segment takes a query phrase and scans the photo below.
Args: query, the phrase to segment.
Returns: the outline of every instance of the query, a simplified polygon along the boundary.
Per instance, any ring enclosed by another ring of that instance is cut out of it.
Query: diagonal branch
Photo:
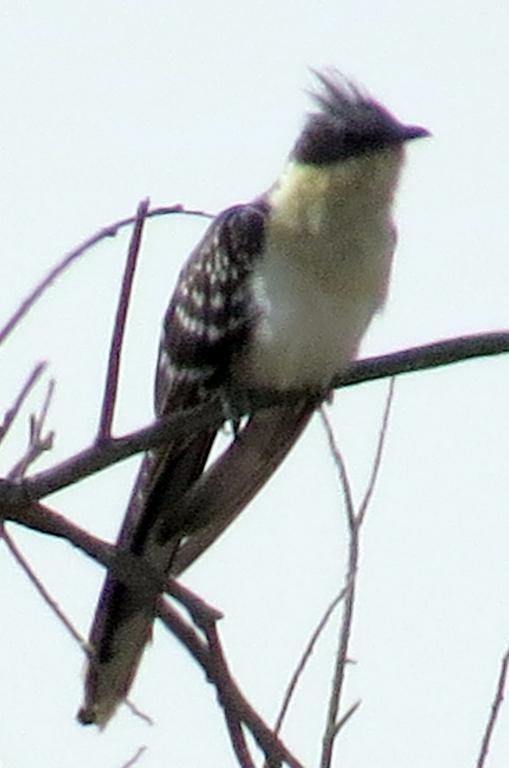
[[[394,398],[395,386],[395,378],[391,378],[382,419],[377,446],[371,472],[365,493],[359,507],[357,525],[361,526],[371,500],[379,473],[381,464],[384,447],[387,436],[389,424],[389,419]]]
[[[29,439],[28,446],[25,453],[21,458],[8,473],[8,479],[12,482],[20,482],[26,473],[29,467],[45,452],[52,449],[53,444],[54,432],[50,430],[46,433],[43,432],[49,408],[54,392],[55,382],[51,379],[48,383],[47,392],[40,411],[37,415],[31,413],[29,423]]]
[[[144,745],[137,749],[136,753],[125,763],[120,768],[131,768],[138,763],[140,758],[146,750],[148,748]]]
[[[147,199],[139,203],[135,219],[135,223],[130,242],[120,293],[110,348],[98,436],[98,441],[110,438],[117,392],[120,358],[125,330],[127,315],[141,242],[144,222],[148,212],[149,200]]]
[[[300,678],[319,638],[325,628],[335,609],[344,598],[347,590],[344,587],[328,606],[311,636],[294,671],[284,697],[274,728],[274,733],[279,734],[293,695]]]
[[[476,768],[484,768],[489,751],[494,730],[498,717],[500,708],[504,698],[504,694],[509,664],[509,650],[507,650],[502,659],[500,671],[497,683],[497,689],[491,707],[491,712],[484,732],[479,756],[476,763]]]
[[[87,644],[84,638],[80,634],[52,596],[25,557],[12,537],[7,532],[4,525],[0,529],[0,539],[3,539],[7,547],[11,554],[50,609],[58,618],[73,638],[83,649],[87,649]]]
[[[158,603],[158,617],[182,643],[204,670],[208,679],[216,688],[231,734],[230,723],[235,723],[233,730],[237,737],[240,724],[244,725],[251,733],[271,765],[276,766],[284,762],[291,768],[303,768],[302,764],[293,756],[247,701],[233,679],[227,665],[217,633],[215,622],[208,622],[198,625],[205,634],[206,641],[202,640],[194,629],[189,625],[161,598]],[[235,744],[238,758],[242,752],[242,742]],[[241,763],[243,768],[250,763]]]

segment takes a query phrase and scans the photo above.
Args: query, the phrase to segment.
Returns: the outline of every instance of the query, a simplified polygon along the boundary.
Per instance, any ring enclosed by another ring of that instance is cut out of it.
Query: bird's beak
[[[430,131],[422,127],[413,125],[404,126],[403,135],[403,140],[405,141],[420,138],[428,137],[432,135]]]

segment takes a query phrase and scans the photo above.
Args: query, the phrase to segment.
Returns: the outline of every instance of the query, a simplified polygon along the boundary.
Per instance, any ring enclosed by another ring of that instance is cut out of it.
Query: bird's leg
[[[222,387],[220,391],[220,397],[224,420],[223,429],[227,435],[229,431],[228,427],[230,427],[234,440],[239,439],[242,418],[239,414],[238,410],[233,404],[233,399],[231,389],[227,387]]]

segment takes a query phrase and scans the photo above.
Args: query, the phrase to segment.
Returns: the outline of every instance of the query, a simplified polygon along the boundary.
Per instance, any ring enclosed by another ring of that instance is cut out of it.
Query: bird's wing
[[[207,549],[235,519],[277,469],[298,439],[308,423],[316,407],[316,401],[304,400],[296,404],[284,405],[257,411],[251,418],[236,440],[228,448],[200,477],[184,496],[178,506],[182,516],[188,517],[194,513],[199,517],[200,528],[186,539],[176,554],[171,566],[172,575],[178,576]]]
[[[156,410],[159,415],[166,415],[197,404],[228,386],[231,357],[247,343],[255,319],[247,282],[254,265],[262,252],[267,207],[261,202],[227,209],[214,220],[181,272],[165,318],[156,377]],[[129,689],[151,630],[157,591],[151,596],[131,588],[108,573],[100,596],[89,639],[91,650],[85,682],[85,702],[78,716],[81,722],[105,724]],[[117,542],[118,549],[137,555],[160,576],[167,572],[182,535],[175,531],[171,541],[160,542],[154,534],[162,514],[174,508],[202,473],[215,436],[215,432],[204,432],[182,441],[149,451],[143,460]]]

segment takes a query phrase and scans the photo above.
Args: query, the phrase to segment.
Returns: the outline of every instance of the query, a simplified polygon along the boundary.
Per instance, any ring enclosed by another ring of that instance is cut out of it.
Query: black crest
[[[309,114],[304,128],[296,143],[291,156],[299,162],[315,165],[323,165],[400,144],[408,140],[428,135],[426,130],[417,126],[407,126],[396,119],[386,108],[364,93],[352,83],[336,72],[326,73],[314,72],[322,87],[311,95],[321,108],[319,112]]]

